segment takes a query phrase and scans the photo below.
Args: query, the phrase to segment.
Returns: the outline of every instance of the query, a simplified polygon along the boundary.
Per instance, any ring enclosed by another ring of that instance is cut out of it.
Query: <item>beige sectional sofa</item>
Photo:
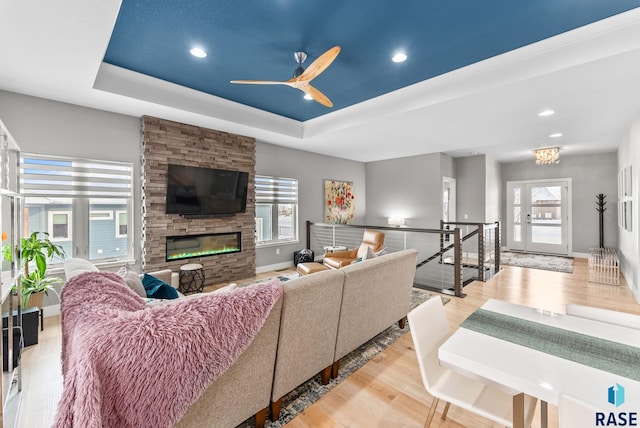
[[[208,386],[198,400],[191,405],[176,426],[182,428],[213,426],[221,428],[234,427],[254,415],[257,428],[264,426],[270,406],[273,420],[278,418],[282,397],[303,383],[319,374],[323,383],[328,383],[331,377],[337,377],[340,359],[396,322],[403,326],[409,309],[417,256],[417,250],[406,250],[371,259],[336,270],[329,270],[293,279],[282,283],[283,296],[273,307],[265,323],[251,344],[221,377]],[[163,277],[175,281],[170,272],[163,272]]]
[[[337,377],[338,365],[340,359],[383,331],[395,322],[399,322],[400,327],[404,328],[410,302],[417,261],[417,250],[407,250],[381,256],[339,269],[345,276],[343,293],[340,312],[340,321],[335,348],[333,377]]]
[[[344,274],[337,270],[327,270],[311,275],[302,276],[284,283],[283,307],[280,325],[280,331],[272,391],[271,420],[277,420],[283,396],[302,383],[320,373],[323,385],[329,383],[335,352],[335,346],[338,330],[344,280]]]
[[[269,400],[270,401],[279,331],[282,303],[282,298],[273,308],[267,320],[254,340],[229,369],[218,379],[208,387],[196,402],[191,405],[183,417],[174,427],[178,428],[227,427],[234,427],[254,415],[256,427],[263,427],[266,420]]]
[[[404,326],[410,303],[416,264],[417,250],[405,250],[346,266],[340,269],[323,271],[284,282],[284,298],[272,392],[271,419],[277,421],[283,396],[319,373],[323,384],[327,384],[331,378],[337,377],[340,359],[396,322]]]
[[[181,428],[206,426],[233,427],[252,416],[256,415],[256,426],[263,426],[270,401],[271,420],[277,420],[283,396],[319,373],[324,384],[337,376],[340,359],[396,322],[404,326],[409,308],[417,255],[417,250],[405,250],[371,259],[336,270],[324,271],[283,282],[284,293],[281,306],[274,307],[268,321],[252,344],[226,374],[210,386],[196,403],[192,405],[177,426]]]

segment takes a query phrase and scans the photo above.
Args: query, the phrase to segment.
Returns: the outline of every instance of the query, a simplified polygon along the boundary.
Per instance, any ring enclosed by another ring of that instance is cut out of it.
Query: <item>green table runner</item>
[[[635,347],[587,335],[482,309],[478,309],[461,324],[462,327],[562,358],[635,380],[640,382],[640,348]]]

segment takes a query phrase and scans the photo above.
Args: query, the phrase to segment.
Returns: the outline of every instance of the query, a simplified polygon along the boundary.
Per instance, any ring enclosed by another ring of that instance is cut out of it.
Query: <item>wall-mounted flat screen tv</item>
[[[246,211],[247,192],[249,176],[247,172],[169,164],[166,197],[166,214],[181,214],[187,216],[201,216],[232,215]]]

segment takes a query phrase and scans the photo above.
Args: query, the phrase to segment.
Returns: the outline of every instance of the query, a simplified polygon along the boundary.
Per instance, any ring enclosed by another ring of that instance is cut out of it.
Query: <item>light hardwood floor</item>
[[[286,426],[293,428],[313,427],[422,427],[433,398],[424,391],[410,334],[407,333],[385,350],[307,409]],[[588,283],[587,259],[575,259],[574,272],[569,274],[505,266],[500,273],[486,283],[476,282],[465,287],[465,299],[453,298],[445,307],[452,330],[490,297],[563,313],[565,304],[570,302],[640,314],[640,307],[624,282],[619,286]],[[39,344],[26,348],[23,357],[24,377],[20,427],[30,428],[51,426],[62,387],[60,364],[60,328],[58,316],[45,319],[45,331],[40,333]],[[496,427],[494,423],[452,406],[445,421],[438,418],[445,404],[441,404],[431,427]],[[549,427],[557,427],[557,408],[549,405]],[[238,282],[242,284],[286,273],[286,271],[264,273],[255,278]],[[534,420],[534,427],[540,427],[539,413]]]

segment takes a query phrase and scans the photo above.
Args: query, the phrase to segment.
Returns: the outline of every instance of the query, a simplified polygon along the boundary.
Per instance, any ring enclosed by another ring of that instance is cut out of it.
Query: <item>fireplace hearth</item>
[[[170,261],[211,256],[241,252],[241,232],[233,232],[229,233],[220,233],[178,236],[171,236],[166,238],[166,261]]]

